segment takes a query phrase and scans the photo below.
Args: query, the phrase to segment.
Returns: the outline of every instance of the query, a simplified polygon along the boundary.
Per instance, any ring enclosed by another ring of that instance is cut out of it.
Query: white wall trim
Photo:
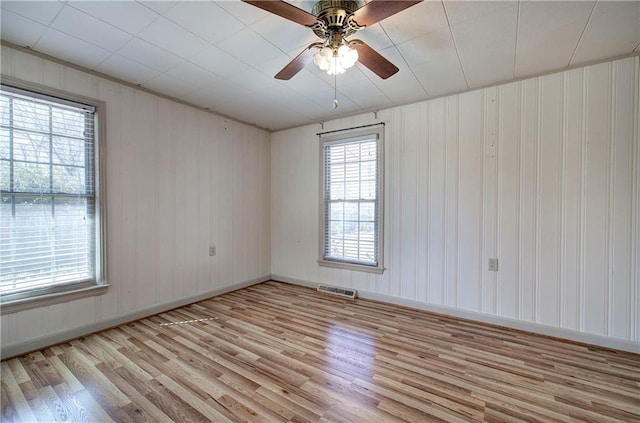
[[[32,339],[25,342],[9,345],[2,345],[0,355],[2,360],[61,343],[137,320],[151,316],[213,297],[221,295],[270,280],[270,275],[252,279],[231,285],[223,288],[207,291],[194,296],[171,301],[109,319],[83,326],[50,334]]]
[[[516,320],[504,317],[424,303],[413,300],[365,291],[357,290],[359,298],[373,300],[407,307],[458,318],[470,320],[551,337],[617,350],[625,351],[640,354],[640,343],[572,330],[554,327],[537,323]],[[313,288],[317,287],[318,283],[289,277],[281,275],[272,274],[271,279],[277,281]]]

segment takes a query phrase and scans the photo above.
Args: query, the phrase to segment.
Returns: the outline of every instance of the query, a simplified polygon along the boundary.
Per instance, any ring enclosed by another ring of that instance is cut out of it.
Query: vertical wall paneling
[[[261,147],[260,151],[256,159],[260,166],[261,171],[258,177],[264,181],[269,181],[269,184],[255,187],[260,194],[256,212],[263,215],[267,218],[260,219],[259,246],[260,267],[258,274],[271,274],[271,249],[270,238],[271,228],[270,224],[271,218],[270,214],[271,210],[270,206],[271,196],[270,182],[271,178],[270,165],[271,164],[270,155],[271,151],[270,146],[270,135],[261,131],[253,130],[259,133]]]
[[[388,206],[389,214],[385,214],[385,226],[387,230],[386,236],[389,240],[390,248],[386,248],[385,266],[390,270],[385,279],[384,293],[397,297],[401,296],[402,282],[402,245],[401,241],[402,225],[403,184],[402,175],[402,166],[403,150],[405,142],[403,138],[404,122],[401,110],[392,110],[392,120],[387,141],[389,154],[385,156],[385,162],[390,163],[390,174],[388,178],[390,190],[385,191],[387,197],[384,205]],[[389,275],[394,275],[394,280],[389,279]],[[387,266],[386,258],[390,259]]]
[[[585,331],[586,290],[585,285],[586,274],[585,261],[586,242],[585,240],[587,227],[585,215],[586,211],[586,198],[587,152],[587,125],[588,115],[587,108],[589,97],[589,68],[583,68],[582,85],[582,102],[580,106],[582,112],[580,120],[581,128],[580,135],[579,196],[579,224],[578,247],[579,251],[578,266],[578,296],[577,305],[579,330]]]
[[[14,342],[17,338],[17,326],[15,322],[15,316],[10,314],[2,316],[0,320],[0,328],[2,336],[2,342]]]
[[[632,283],[633,273],[631,269],[633,261],[633,230],[628,229],[634,227],[632,193],[634,169],[634,148],[634,127],[638,123],[637,109],[634,109],[634,93],[637,89],[633,62],[615,62],[614,67],[615,82],[612,93],[612,118],[610,175],[609,210],[611,226],[610,237],[610,265],[609,274],[612,279],[609,296],[609,335],[616,337],[629,337],[631,329],[629,318],[638,306],[633,303]]]
[[[173,253],[173,249],[176,244],[176,227],[172,222],[176,221],[175,196],[177,195],[175,183],[176,161],[175,146],[172,140],[172,135],[170,131],[163,131],[158,128],[153,130],[155,141],[154,146],[158,153],[158,169],[164,170],[156,175],[159,189],[157,196],[156,208],[160,222],[171,222],[171,224],[160,225],[157,229],[158,249],[156,253],[158,260],[158,281],[156,295],[156,301],[161,303],[169,300],[172,295],[172,281],[177,279],[176,257]],[[171,116],[168,103],[153,104],[155,122],[162,116]],[[109,245],[120,245],[109,240]]]
[[[135,203],[135,191],[131,189],[116,189],[113,184],[107,184],[107,197],[115,195],[119,197],[118,201],[114,200],[107,202],[107,204],[112,202],[117,213],[116,221],[122,222],[114,229],[119,235],[119,240],[115,242],[110,242],[113,249],[118,251],[119,256],[115,260],[122,263],[120,270],[124,282],[122,285],[124,296],[120,305],[119,313],[136,308],[137,289],[135,285],[130,282],[134,280],[135,264],[135,245],[136,239],[135,222],[133,218]],[[132,152],[132,139],[119,129],[115,129],[111,123],[114,118],[110,118],[107,122],[107,134],[115,131],[117,135],[113,141],[107,138],[108,157],[112,156],[112,160],[117,160],[119,177],[118,186],[130,186],[134,180],[135,165]],[[122,102],[117,110],[118,115],[115,119],[134,131],[132,119],[133,115],[125,111],[134,109],[133,90],[128,87],[116,86],[116,96],[120,98]],[[117,158],[114,157],[114,150],[118,150]],[[131,207],[122,207],[122,204],[129,204]],[[74,301],[72,307],[77,306]],[[71,314],[77,316],[76,312]]]
[[[194,140],[194,149],[195,155],[194,159],[195,175],[195,192],[211,192],[208,185],[209,175],[209,169],[205,161],[207,157],[206,138],[209,132],[208,123],[202,114],[199,112],[195,118],[196,136]],[[196,225],[195,240],[194,238],[196,255],[195,273],[196,287],[198,291],[204,290],[210,284],[209,261],[208,254],[209,236],[209,230],[199,230]],[[196,202],[195,218],[196,222],[210,222],[209,211],[209,201],[208,196],[197,195]]]
[[[524,280],[524,273],[525,267],[522,259],[525,242],[523,230],[524,226],[524,184],[525,180],[524,176],[525,168],[525,112],[525,84],[520,82],[517,109],[519,113],[518,156],[515,158],[518,162],[518,167],[517,212],[517,249],[518,255],[516,258],[517,270],[516,293],[517,291],[516,304],[516,319],[523,319],[523,312],[524,306],[523,302]]]
[[[392,236],[396,235],[400,245],[400,252],[399,256],[400,262],[399,274],[400,290],[399,297],[415,298],[417,277],[416,276],[416,261],[425,259],[417,255],[416,246],[417,212],[418,156],[418,146],[427,140],[418,138],[418,126],[420,122],[419,105],[415,104],[407,107],[401,117],[402,121],[401,127],[402,131],[397,140],[401,144],[400,160],[402,164],[399,168],[401,184],[400,195],[402,207],[399,211],[401,218],[396,220],[398,231],[391,230]],[[429,195],[423,191],[420,196]]]
[[[300,251],[290,234],[308,231],[310,213],[285,206],[290,202],[317,193],[317,170],[296,165],[304,156],[318,157],[318,151],[303,146],[317,131],[313,125],[271,134],[272,195],[271,204],[272,221],[279,222],[278,215],[286,216],[289,227],[277,222],[272,228],[273,274],[310,282],[333,282],[363,289],[375,295],[409,301],[429,307],[445,307],[529,323],[536,327],[601,336],[631,342],[640,342],[640,325],[637,321],[640,304],[638,245],[640,241],[640,183],[638,134],[639,58],[633,57],[381,111],[386,127],[386,171],[385,274],[360,276],[348,271],[319,271],[314,256]],[[324,123],[333,130],[366,122],[364,115]],[[499,272],[488,272],[487,261],[491,256],[499,259]],[[287,179],[280,176],[287,169]]]
[[[185,110],[172,104],[169,105],[172,118],[170,131],[172,144],[176,144],[174,140],[181,139],[180,143],[173,146],[175,172],[173,183],[175,187],[172,208],[175,212],[175,218],[173,222],[176,248],[184,254],[174,254],[174,268],[176,284],[171,284],[171,297],[175,299],[183,288],[191,289],[193,281],[190,279],[188,264],[194,252],[191,245],[191,225],[193,221],[192,208],[185,209],[186,204],[191,204],[190,191],[194,190],[190,183],[190,168],[188,164],[189,145],[192,137],[192,129],[185,123]]]
[[[564,247],[564,253],[560,258],[563,265],[563,295],[562,309],[563,319],[560,326],[576,330],[579,329],[580,315],[580,294],[581,256],[580,252],[581,228],[581,180],[582,130],[583,78],[584,74],[582,69],[577,69],[565,73],[564,96],[564,110],[566,133],[563,142],[563,206],[563,217],[561,235]]]
[[[220,166],[209,168],[209,179],[207,189],[210,194],[207,199],[208,199],[209,220],[211,224],[207,233],[208,246],[217,246],[220,239],[220,190],[214,189],[220,185]],[[203,153],[204,159],[211,157],[220,157],[220,147],[223,128],[220,122],[220,118],[209,120],[207,131],[210,135],[210,137],[205,138],[205,150]],[[219,283],[220,278],[219,269],[219,260],[208,260],[209,274],[209,283],[215,285]]]
[[[460,113],[460,101],[459,96],[446,98],[445,125],[446,162],[447,166],[446,181],[446,217],[447,221],[445,227],[447,232],[446,239],[446,271],[445,275],[447,306],[454,307],[458,306],[459,276],[459,224],[459,206],[460,157],[459,153],[460,149],[459,119]]]
[[[498,148],[497,129],[499,122],[499,117],[497,113],[498,88],[494,87],[485,90],[483,109],[483,166],[482,182],[483,190],[481,222],[485,225],[482,229],[482,250],[480,264],[480,271],[482,275],[481,291],[482,295],[482,311],[492,314],[496,314],[497,300],[497,272],[488,271],[488,258],[497,257],[496,215],[498,211],[497,204],[497,152]]]
[[[479,310],[481,306],[482,295],[481,291],[482,249],[482,201],[483,189],[482,184],[483,176],[483,123],[482,119],[483,109],[483,91],[475,91],[461,95],[460,102],[460,137],[459,160],[460,174],[458,202],[459,219],[458,223],[459,231],[459,260],[458,264],[459,274],[458,308],[470,310]]]
[[[217,248],[216,260],[220,265],[220,280],[234,280],[233,267],[233,231],[234,225],[233,198],[235,187],[232,172],[234,164],[233,161],[233,140],[231,122],[225,118],[222,122],[222,130],[220,134],[220,144],[219,155],[227,159],[219,163],[220,181],[220,185],[228,188],[224,190],[220,190],[219,194],[220,214],[219,220],[220,224],[219,239],[215,240]]]
[[[231,228],[233,235],[229,237],[228,244],[226,244],[230,250],[230,256],[237,259],[230,261],[233,263],[231,269],[231,279],[235,281],[240,278],[246,261],[246,255],[242,248],[244,241],[246,227],[242,224],[243,218],[242,205],[243,195],[235,188],[243,185],[243,180],[245,176],[245,172],[236,172],[230,171],[230,182],[232,187],[231,194],[231,210],[238,210],[238,212],[232,212],[230,218]],[[237,168],[244,153],[245,146],[240,142],[231,142],[230,148],[232,169]],[[233,140],[238,130],[232,122],[228,122]]]
[[[567,225],[566,214],[567,203],[566,198],[566,165],[567,143],[568,130],[567,103],[567,73],[561,74],[561,106],[562,120],[560,147],[560,178],[559,182],[560,198],[559,206],[558,231],[560,253],[558,257],[559,264],[558,269],[557,303],[558,305],[557,313],[558,319],[558,325],[562,325],[566,320],[565,309],[564,305],[566,301],[566,268],[564,258],[566,255],[566,239],[563,229]]]
[[[608,250],[608,254],[606,258],[606,276],[607,280],[606,305],[606,334],[609,335],[614,332],[613,325],[615,280],[612,270],[612,265],[615,259],[615,253],[618,252],[614,242],[613,217],[615,214],[615,186],[616,180],[614,171],[617,165],[617,157],[614,153],[614,149],[616,145],[616,138],[619,134],[616,119],[618,117],[617,92],[618,67],[616,63],[611,63],[609,68],[610,70],[609,107],[609,130],[607,142],[607,159],[608,167],[607,171],[608,193],[606,217],[606,230]],[[623,263],[621,269],[625,268]]]
[[[555,74],[541,78],[539,103],[538,107],[540,118],[538,160],[538,182],[537,195],[538,199],[537,222],[536,275],[539,281],[537,295],[537,321],[549,325],[558,325],[560,300],[558,289],[560,282],[559,273],[560,269],[559,258],[561,253],[559,231],[560,227],[562,143],[562,74]]]
[[[520,277],[519,268],[519,236],[520,156],[521,141],[520,130],[520,84],[509,84],[499,88],[498,95],[498,115],[500,119],[498,125],[498,138],[499,142],[497,152],[498,165],[497,178],[498,183],[497,194],[498,204],[496,220],[501,223],[497,226],[497,256],[499,260],[499,270],[496,275],[497,281],[497,307],[496,314],[511,318],[517,318],[518,314],[519,297],[518,282]]]
[[[520,259],[521,267],[520,314],[519,318],[528,321],[536,321],[536,298],[538,282],[536,278],[537,244],[537,183],[538,133],[539,129],[538,120],[538,90],[539,80],[524,81],[524,91],[522,107],[523,137],[521,180],[521,225],[520,229],[521,237]]]
[[[126,139],[128,153],[127,164],[132,170],[128,182],[132,194],[131,213],[131,226],[134,238],[131,245],[134,264],[131,279],[132,298],[135,302],[128,306],[137,309],[142,307],[149,297],[156,301],[157,291],[153,284],[137,284],[132,281],[157,277],[156,270],[153,265],[154,249],[147,248],[146,242],[155,242],[155,228],[158,224],[154,220],[155,211],[144,206],[155,203],[153,156],[153,128],[146,125],[140,125],[130,122],[131,136]],[[148,95],[131,90],[131,107],[140,110],[138,118],[143,122],[149,122],[152,112]]]
[[[629,285],[630,299],[629,305],[630,315],[629,329],[630,337],[640,343],[640,284],[637,282],[640,278],[640,260],[637,255],[640,255],[640,61],[637,60],[633,62],[635,87],[631,92],[635,93],[633,100],[634,109],[631,116],[633,124],[632,155],[633,157],[631,191],[632,198],[631,219],[631,243],[630,248],[631,260]]]
[[[588,68],[588,87],[586,126],[586,154],[584,187],[585,201],[589,206],[585,208],[584,215],[585,219],[584,260],[584,331],[605,335],[607,318],[606,311],[607,278],[606,263],[608,253],[602,246],[607,245],[607,229],[608,173],[607,169],[609,124],[609,112],[610,76],[609,65],[605,63]]]
[[[432,288],[432,281],[429,275],[431,264],[430,256],[432,249],[430,243],[431,237],[427,235],[432,231],[429,205],[431,197],[431,170],[429,166],[432,147],[432,139],[430,131],[432,125],[431,121],[430,104],[426,103],[419,103],[417,113],[418,117],[416,138],[418,142],[416,156],[417,169],[416,176],[416,229],[414,239],[415,243],[416,259],[414,263],[416,279],[414,287],[415,291],[414,297],[426,302]],[[420,279],[424,280],[428,283],[416,283]]]
[[[423,166],[427,170],[429,195],[424,198],[425,204],[425,210],[428,214],[428,228],[426,234],[419,234],[427,239],[427,256],[428,268],[427,273],[424,277],[428,279],[428,289],[426,301],[432,303],[445,304],[446,256],[447,242],[446,244],[447,222],[446,210],[447,174],[446,135],[446,102],[442,99],[427,103],[429,144],[428,157]]]
[[[80,335],[116,321],[213,293],[241,284],[267,278],[270,274],[270,191],[269,187],[270,149],[268,132],[227,120],[182,104],[38,57],[26,52],[2,46],[2,74],[103,101],[106,109],[106,136],[104,142],[106,161],[107,269],[110,286],[106,294],[2,316],[2,351],[18,351],[26,345],[36,349],[38,342]],[[208,245],[217,245],[217,255],[209,258]]]
[[[533,182],[532,193],[534,209],[533,210],[533,249],[532,272],[533,290],[532,301],[532,319],[535,323],[540,321],[540,285],[542,281],[540,279],[540,237],[541,221],[540,210],[541,206],[540,191],[541,151],[542,127],[542,91],[544,80],[539,78],[536,82],[536,89],[535,114],[532,120],[533,125],[535,128],[532,138],[535,144],[534,150],[532,167],[533,171]]]

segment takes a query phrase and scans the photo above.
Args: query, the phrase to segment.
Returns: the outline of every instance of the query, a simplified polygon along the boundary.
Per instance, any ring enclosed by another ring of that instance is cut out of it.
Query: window
[[[73,291],[88,290],[102,284],[102,243],[98,193],[96,111],[95,107],[3,85],[0,91],[0,292],[4,314],[6,305],[29,302],[35,298],[50,300]]]
[[[322,146],[322,235],[321,254],[319,262],[321,265],[382,273],[383,269],[382,258],[382,184],[382,128],[346,135],[321,138]]]

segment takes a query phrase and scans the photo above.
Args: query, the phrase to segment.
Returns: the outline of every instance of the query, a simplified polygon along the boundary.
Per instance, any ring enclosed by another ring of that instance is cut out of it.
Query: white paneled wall
[[[269,133],[146,93],[140,90],[111,81],[7,47],[2,47],[2,74],[104,101],[106,106],[108,281],[111,285],[108,294],[2,316],[2,350],[18,351],[24,342],[36,347],[38,338],[45,340],[98,327],[105,322],[116,322],[120,318],[244,284],[268,278],[270,273],[270,242],[269,193],[270,163]],[[209,258],[208,245],[217,246],[217,255]]]
[[[381,275],[318,267],[318,136],[320,124],[274,133],[271,138],[272,206],[272,272],[274,278],[305,283],[328,283],[355,288],[371,296],[439,310],[468,313],[496,322],[521,322],[550,334],[574,333],[593,334],[588,340],[617,339],[637,350],[640,339],[640,226],[640,148],[638,140],[639,102],[639,60],[634,57],[378,112],[324,123],[324,131],[384,121],[386,125],[385,272]],[[499,258],[499,272],[488,272],[487,261],[492,257]]]

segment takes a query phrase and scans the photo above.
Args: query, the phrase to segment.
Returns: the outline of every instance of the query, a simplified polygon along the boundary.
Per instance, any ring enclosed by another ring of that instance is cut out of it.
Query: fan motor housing
[[[311,29],[321,38],[326,38],[329,34],[337,31],[345,33],[354,33],[355,31],[348,22],[348,18],[361,6],[362,1],[346,0],[319,0],[313,7],[312,14],[325,24]]]

